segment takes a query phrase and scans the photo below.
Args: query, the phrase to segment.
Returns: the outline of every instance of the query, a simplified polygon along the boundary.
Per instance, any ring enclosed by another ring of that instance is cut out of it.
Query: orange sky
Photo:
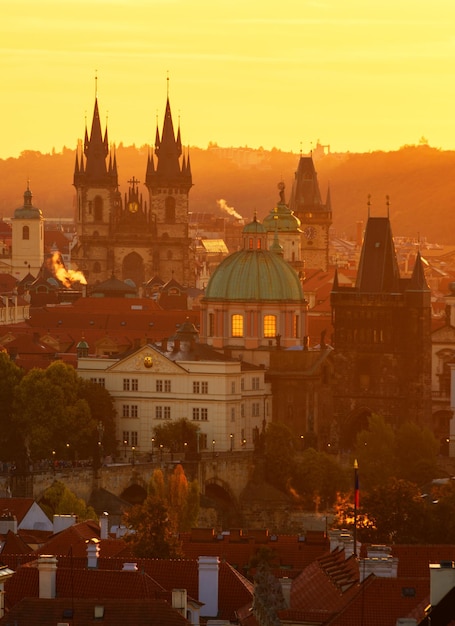
[[[2,61],[0,65],[1,103],[0,158],[19,155],[22,150],[59,151],[65,146],[73,149],[83,134],[86,113],[91,121],[97,72],[100,111],[103,121],[108,114],[109,141],[128,145],[153,143],[157,115],[161,129],[166,95],[166,78],[169,71],[171,105],[175,120],[180,114],[183,144],[205,148],[211,140],[222,146],[249,146],[308,152],[318,139],[335,151],[394,150],[405,144],[416,144],[424,136],[431,146],[455,150],[454,102],[455,98],[455,5],[452,0],[271,0],[5,0],[0,0]]]

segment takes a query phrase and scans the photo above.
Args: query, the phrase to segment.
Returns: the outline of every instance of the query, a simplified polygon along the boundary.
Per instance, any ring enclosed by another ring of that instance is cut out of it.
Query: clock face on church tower
[[[303,233],[307,240],[310,241],[314,240],[316,236],[317,232],[314,226],[307,226],[303,231]]]

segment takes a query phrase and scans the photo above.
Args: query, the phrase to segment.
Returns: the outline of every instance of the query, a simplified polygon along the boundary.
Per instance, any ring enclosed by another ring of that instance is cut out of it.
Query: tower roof
[[[316,172],[313,161],[312,156],[301,156],[299,161],[298,168],[295,174],[290,203],[290,208],[299,215],[302,211],[326,210],[322,203],[320,190]]]
[[[101,126],[97,96],[95,102],[90,135],[89,137],[87,126],[85,129],[85,135],[83,148],[80,154],[76,155],[76,159],[74,175],[74,183],[75,185],[83,180],[90,184],[98,184],[104,186],[118,186],[117,166],[115,152],[109,154],[109,147],[107,125],[103,136]],[[107,160],[108,154],[109,158],[109,168],[107,165]],[[84,154],[86,160],[84,165]]]
[[[14,219],[43,219],[42,211],[36,207],[33,206],[32,201],[32,193],[29,187],[29,183],[27,183],[27,188],[24,194],[24,202],[23,206],[16,209],[14,213]]]
[[[360,292],[375,293],[397,293],[401,290],[399,285],[400,277],[389,217],[369,217],[366,227],[363,246],[360,259],[356,287]]]
[[[188,154],[182,159],[182,166],[179,159],[182,155],[182,145],[181,141],[180,126],[175,136],[175,134],[169,98],[167,96],[163,126],[161,137],[157,126],[156,130],[155,147],[154,152],[157,158],[157,163],[154,162],[153,155],[149,156],[146,175],[146,185],[149,189],[153,187],[183,186],[189,189],[192,185],[192,177]]]

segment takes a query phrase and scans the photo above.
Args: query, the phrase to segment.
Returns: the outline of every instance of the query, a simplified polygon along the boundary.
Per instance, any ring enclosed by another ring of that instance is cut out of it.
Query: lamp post
[[[156,438],[152,437],[151,442],[151,461],[153,462],[154,445],[155,439]]]
[[[215,457],[215,439],[213,439],[212,442],[212,456]]]
[[[123,442],[124,448],[124,458],[126,461],[126,448],[128,444],[127,440],[125,438]]]
[[[188,445],[189,444],[185,441],[183,445],[184,445],[184,449],[185,459],[186,457],[187,449]]]
[[[102,457],[102,444],[104,432],[104,428],[103,424],[100,419],[98,423],[97,429],[98,435],[98,449],[99,463],[101,467],[102,461],[101,462]]]
[[[233,433],[230,433],[230,452],[234,451],[233,450],[233,440],[234,436]]]
[[[56,467],[56,451],[54,450],[52,450],[52,464],[53,472],[55,475]]]
[[[132,464],[134,467],[135,463],[135,446],[132,446]]]
[[[353,547],[354,557],[357,557],[357,513],[359,505],[359,492],[358,469],[358,463],[356,458],[354,461],[354,518],[353,541]]]
[[[163,444],[161,444],[159,445],[160,451],[160,462],[162,462],[163,458]]]

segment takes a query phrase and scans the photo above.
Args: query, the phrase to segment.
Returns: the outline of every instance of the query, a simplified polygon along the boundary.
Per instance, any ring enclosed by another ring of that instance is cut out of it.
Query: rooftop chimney
[[[361,560],[360,567],[360,580],[361,582],[373,573],[376,577],[397,578],[398,562],[398,558],[392,556],[392,552],[390,546],[380,545],[373,545],[368,548],[367,553],[367,557]]]
[[[219,556],[200,556],[198,559],[199,583],[199,601],[205,605],[201,609],[200,615],[208,617],[217,617],[218,613],[218,581],[220,562]]]
[[[187,614],[187,589],[172,589],[172,608],[178,611],[182,616],[186,618]]]
[[[284,577],[279,579],[281,586],[284,600],[286,604],[286,608],[290,608],[291,602],[291,595],[292,579],[291,579],[287,577]]]
[[[137,563],[135,562],[125,562],[123,565],[122,571],[138,571]]]
[[[4,514],[0,518],[0,534],[5,535],[10,531],[17,535],[17,519],[14,514],[9,512]]]
[[[96,569],[98,566],[98,561],[99,553],[100,549],[99,540],[95,539],[90,539],[87,543],[87,567],[90,569]]]
[[[109,533],[109,514],[105,511],[100,517],[99,521],[100,525],[100,539],[108,539]]]
[[[69,515],[53,515],[53,530],[54,534],[62,531],[77,523],[77,516],[73,514]]]
[[[443,561],[438,564],[430,564],[430,605],[435,606],[441,601],[444,596],[454,588],[455,584],[455,565],[453,561]]]
[[[37,565],[39,574],[39,598],[51,599],[56,597],[56,583],[57,559],[55,556],[47,555],[41,555],[38,559]]]

